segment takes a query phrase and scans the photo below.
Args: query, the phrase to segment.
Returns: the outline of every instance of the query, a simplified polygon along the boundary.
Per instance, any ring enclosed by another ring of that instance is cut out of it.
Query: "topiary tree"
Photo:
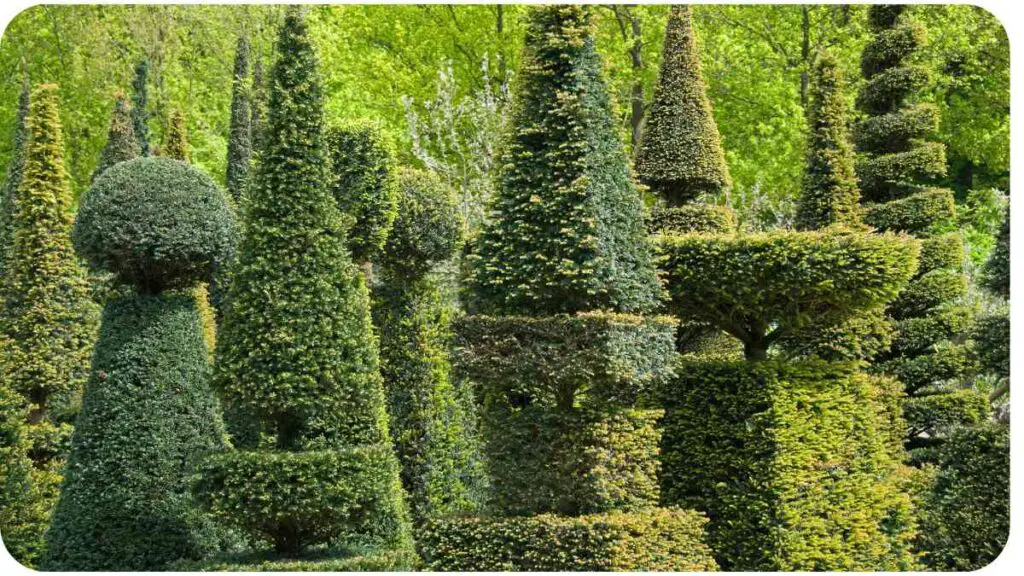
[[[330,158],[332,179],[330,188],[341,212],[349,220],[348,245],[353,261],[357,263],[368,263],[383,249],[396,214],[398,201],[395,174],[395,151],[392,143],[377,124],[363,121],[343,123],[331,128],[327,134],[327,145]]]
[[[5,489],[19,491],[2,495],[4,499],[18,504],[25,516],[5,518],[4,539],[17,560],[34,567],[43,549],[43,535],[56,499],[70,434],[95,336],[97,314],[84,273],[71,246],[71,194],[63,164],[63,145],[58,106],[58,87],[44,84],[33,91],[26,123],[26,144],[18,189],[13,192],[10,228],[12,242],[0,287],[0,333],[4,346],[0,358],[0,374],[6,394],[20,394],[20,402],[10,397],[3,406],[11,411],[2,415],[11,434],[5,440],[5,448],[11,451],[12,466],[25,465],[21,479],[5,482]]]
[[[181,558],[198,558],[222,547],[226,535],[193,507],[188,485],[202,456],[224,449],[224,432],[209,385],[210,367],[199,310],[191,290],[234,251],[235,222],[225,194],[204,173],[181,162],[161,157],[150,157],[121,162],[104,172],[82,199],[73,234],[75,245],[93,267],[108,272],[130,288],[106,303],[86,391],[72,441],[66,476],[47,537],[48,550],[41,565],[45,570],[158,570]]]
[[[797,206],[796,227],[803,230],[817,229],[836,224],[855,226],[860,225],[859,196],[855,172],[855,157],[849,133],[842,74],[835,59],[825,51],[818,55],[811,86],[805,175]]]
[[[226,182],[228,190],[234,200],[239,201],[247,185],[252,153],[252,122],[256,112],[250,110],[250,95],[251,89],[247,84],[249,77],[249,44],[246,35],[241,35],[238,40],[233,71],[231,113],[229,132]]]
[[[215,456],[203,464],[195,492],[210,514],[235,526],[254,538],[257,549],[269,544],[285,559],[294,559],[322,545],[341,555],[357,545],[404,550],[410,548],[409,527],[397,463],[390,442],[385,397],[370,317],[368,292],[363,278],[347,254],[344,222],[328,187],[323,120],[323,96],[316,59],[302,8],[289,8],[277,41],[278,57],[272,73],[266,140],[245,207],[244,231],[218,342],[216,385],[227,408],[246,416],[258,434],[231,429],[238,450]]]
[[[128,101],[122,92],[118,92],[115,96],[115,106],[111,118],[107,141],[102,151],[97,166],[92,175],[93,183],[106,170],[117,163],[132,159],[141,155],[141,151],[134,131],[132,113],[129,108]]]
[[[714,194],[732,185],[701,70],[690,6],[673,6],[668,17],[659,76],[650,109],[646,117],[641,143],[636,157],[636,171],[639,179],[671,206],[683,205],[703,194]]]
[[[147,109],[148,103],[148,78],[149,64],[148,59],[144,58],[136,64],[132,86],[132,102],[131,115],[134,134],[137,140],[141,155],[146,156],[150,155],[150,147],[148,137],[149,132],[148,125],[149,113]]]
[[[189,146],[187,136],[187,129],[184,115],[181,111],[176,109],[171,114],[169,119],[167,132],[165,133],[163,145],[160,155],[173,159],[185,162],[189,162]]]
[[[452,257],[461,242],[465,227],[455,192],[431,172],[403,168],[397,175],[398,214],[381,258],[379,282],[374,291],[374,319],[380,333],[381,369],[387,393],[392,437],[402,469],[402,481],[410,497],[411,511],[418,524],[430,517],[470,511],[476,507],[482,481],[474,402],[470,388],[453,377],[447,348],[450,342],[449,322],[454,309],[434,268]]]
[[[263,147],[263,135],[266,118],[267,92],[263,71],[263,59],[258,53],[254,59],[251,87],[252,96],[250,104],[251,117],[250,115],[252,150],[253,154],[257,154]]]
[[[27,120],[29,109],[29,85],[27,75],[24,79],[18,102],[18,112],[16,117],[11,159],[8,164],[0,193],[0,278],[3,275],[12,240],[11,236],[14,198],[20,185],[24,163],[24,151],[26,142]]]
[[[892,350],[875,355],[875,370],[898,378],[905,385],[908,429],[907,443],[915,460],[925,459],[952,427],[977,423],[984,417],[986,401],[981,394],[960,385],[960,381],[976,369],[966,346],[965,323],[947,321],[970,313],[968,309],[952,310],[967,292],[961,237],[953,230],[956,217],[952,191],[927,187],[927,181],[946,173],[944,145],[926,140],[938,127],[938,109],[927,103],[910,104],[929,78],[928,70],[915,62],[915,55],[925,43],[926,30],[914,20],[908,6],[879,5],[868,8],[868,24],[874,35],[862,53],[861,70],[867,81],[858,93],[857,104],[866,117],[853,130],[859,157],[856,169],[865,210],[864,222],[878,229],[910,233],[923,239],[921,267],[903,294],[886,309],[894,324]]]
[[[1007,207],[994,250],[985,265],[983,280],[984,287],[993,294],[1006,299],[1010,298],[1010,214],[1009,207]]]

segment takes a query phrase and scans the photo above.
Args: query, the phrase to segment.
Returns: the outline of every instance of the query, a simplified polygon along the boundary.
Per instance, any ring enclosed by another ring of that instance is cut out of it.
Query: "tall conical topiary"
[[[253,59],[253,71],[251,83],[250,116],[250,123],[252,150],[254,156],[262,149],[264,128],[266,123],[267,89],[263,66],[263,58],[258,52]]]
[[[913,61],[927,38],[925,28],[913,19],[912,8],[900,5],[875,5],[868,9],[868,22],[874,36],[862,53],[861,70],[866,80],[858,95],[856,104],[866,116],[855,128],[854,135],[859,157],[856,169],[865,210],[864,222],[878,229],[910,233],[922,239],[922,259],[917,274],[905,291],[886,310],[895,323],[891,350],[875,356],[875,369],[900,379],[906,389],[905,413],[908,426],[908,445],[915,459],[925,459],[950,429],[979,422],[985,415],[988,403],[982,394],[960,385],[961,379],[974,369],[965,342],[972,311],[957,302],[968,293],[964,265],[963,239],[958,232],[946,232],[954,226],[955,210],[952,190],[928,188],[928,180],[946,173],[944,145],[927,140],[938,127],[938,111],[932,104],[911,102],[930,77],[927,69]]]
[[[5,345],[0,357],[0,376],[8,387],[22,396],[26,413],[26,446],[33,465],[20,498],[32,499],[28,517],[15,538],[24,538],[8,546],[23,555],[19,560],[33,565],[42,549],[42,535],[56,498],[70,434],[95,337],[97,310],[91,299],[85,272],[79,265],[71,244],[71,193],[63,163],[63,145],[58,106],[58,88],[54,85],[42,85],[33,91],[27,125],[27,138],[21,182],[13,199],[12,242],[7,266],[0,284],[0,332]],[[13,427],[18,414],[5,414]]]
[[[651,106],[646,118],[641,142],[636,159],[636,171],[639,179],[670,205],[677,206],[694,199],[703,193],[715,193],[731,185],[730,179],[701,68],[690,6],[672,6],[666,28],[661,67]]]
[[[149,60],[144,58],[136,64],[132,86],[132,104],[131,113],[133,129],[142,155],[149,156],[150,151],[148,122],[149,118],[148,105],[148,82]]]
[[[24,152],[27,133],[26,122],[29,109],[30,88],[27,75],[24,79],[18,102],[18,111],[15,123],[15,131],[12,146],[12,155],[9,161],[0,193],[0,277],[3,277],[7,257],[7,253],[11,245],[12,218],[13,212],[13,201],[21,181],[24,162]]]
[[[278,57],[272,73],[267,137],[244,208],[244,232],[218,343],[216,385],[228,409],[247,415],[261,435],[234,434],[236,450],[205,462],[196,493],[212,514],[235,525],[292,559],[320,546],[341,547],[358,544],[400,549],[409,546],[410,530],[395,456],[390,441],[384,391],[370,316],[368,291],[361,274],[349,257],[341,214],[328,188],[327,155],[324,139],[323,94],[315,54],[302,8],[289,8],[277,41]]]
[[[855,171],[855,156],[850,137],[842,74],[834,57],[827,51],[818,54],[811,86],[805,173],[797,206],[796,225],[798,229],[813,230],[836,224],[860,225],[859,196]]]
[[[252,138],[251,130],[252,118],[250,109],[249,64],[249,45],[247,36],[243,35],[238,38],[233,71],[231,113],[229,132],[226,182],[228,191],[237,202],[241,198],[247,184],[251,160]]]
[[[171,114],[169,119],[167,132],[165,133],[163,144],[160,155],[186,162],[190,162],[189,148],[186,122],[184,114],[179,110],[175,109]]]
[[[94,182],[105,170],[118,163],[135,158],[141,155],[141,150],[135,134],[131,110],[127,99],[123,93],[119,92],[115,97],[115,103],[110,122],[107,141],[102,151],[97,166],[92,176]]]
[[[505,143],[497,179],[499,191],[489,208],[490,214],[470,258],[473,271],[469,279],[472,307],[480,312],[539,315],[598,309],[632,312],[645,312],[655,307],[660,292],[643,224],[644,208],[630,173],[627,156],[617,136],[606,86],[601,76],[601,61],[589,31],[589,17],[585,11],[536,10],[529,28],[517,96],[510,121],[512,131]]]

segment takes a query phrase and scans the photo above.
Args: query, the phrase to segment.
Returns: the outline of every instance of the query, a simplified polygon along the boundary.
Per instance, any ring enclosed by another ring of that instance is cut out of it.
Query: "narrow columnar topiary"
[[[168,127],[164,137],[163,145],[159,155],[184,162],[189,162],[189,147],[187,135],[187,128],[184,113],[176,109],[171,114],[168,123]]]
[[[0,376],[7,391],[21,395],[21,403],[10,399],[5,407],[15,410],[2,416],[14,430],[20,427],[21,441],[12,444],[12,450],[22,446],[27,452],[11,455],[16,458],[28,457],[32,465],[23,484],[7,484],[6,488],[26,491],[20,495],[4,495],[24,504],[27,515],[13,527],[9,549],[18,553],[18,560],[34,566],[43,547],[42,537],[56,498],[70,434],[95,337],[97,314],[86,278],[71,245],[71,193],[63,163],[63,145],[58,106],[58,88],[54,85],[42,85],[33,91],[26,129],[27,141],[20,184],[14,195],[11,225],[12,245],[4,275],[0,281],[0,340],[5,345],[0,353]]]
[[[796,224],[798,229],[819,229],[835,224],[855,226],[860,224],[854,150],[850,139],[842,74],[834,57],[826,51],[818,55],[811,86],[805,173],[797,207]]]
[[[472,251],[469,283],[472,309],[479,312],[542,315],[598,309],[632,312],[650,311],[658,302],[659,288],[643,223],[644,207],[630,174],[626,152],[618,136],[587,10],[566,7],[532,12],[508,133],[498,174],[498,191],[490,204],[488,217]]]
[[[347,219],[348,244],[352,259],[355,263],[366,263],[375,257],[383,248],[396,215],[398,199],[395,172],[396,168],[394,147],[389,138],[376,123],[364,121],[350,121],[329,129],[326,139],[331,165],[331,191],[343,216]]]
[[[252,127],[254,111],[250,111],[249,60],[249,45],[247,36],[243,35],[238,38],[233,71],[231,111],[229,131],[226,184],[229,192],[236,202],[240,199],[247,185],[251,160],[252,142]]]
[[[636,159],[636,169],[639,179],[670,205],[681,205],[704,193],[716,193],[729,186],[731,182],[703,76],[692,23],[692,12],[688,6],[673,6],[669,14],[664,43],[661,68],[652,103],[646,118],[641,142]]]
[[[267,88],[263,68],[263,59],[258,52],[253,60],[253,70],[251,82],[250,117],[251,143],[251,149],[254,156],[259,153],[263,146],[263,136],[266,122]]]
[[[24,162],[24,155],[27,136],[27,117],[29,110],[30,89],[27,76],[24,79],[18,102],[18,111],[16,116],[11,158],[8,164],[0,193],[0,278],[4,273],[7,256],[12,240],[11,236],[13,208],[13,201],[21,181]]]
[[[149,118],[148,105],[148,80],[149,64],[148,59],[143,58],[136,64],[132,86],[132,102],[131,115],[134,132],[141,154],[147,157],[150,153],[148,122]]]
[[[132,115],[128,101],[124,94],[120,92],[115,96],[115,105],[110,121],[107,141],[102,151],[97,166],[92,175],[93,182],[111,166],[140,156],[141,150],[134,131]]]
[[[203,466],[196,494],[211,513],[250,534],[260,549],[268,545],[292,559],[318,546],[370,545],[385,548],[407,548],[410,533],[397,462],[391,447],[385,399],[364,279],[348,256],[343,218],[329,190],[324,137],[323,94],[314,50],[302,8],[288,10],[277,41],[278,57],[272,72],[266,139],[244,209],[244,231],[219,338],[215,382],[228,409],[241,414],[261,433],[254,436],[233,431],[237,451],[210,459]]]

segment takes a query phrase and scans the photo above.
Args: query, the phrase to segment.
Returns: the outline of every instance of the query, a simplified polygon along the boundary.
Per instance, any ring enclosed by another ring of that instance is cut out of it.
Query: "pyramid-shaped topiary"
[[[240,200],[248,182],[252,151],[252,120],[250,108],[249,65],[249,43],[247,37],[243,35],[238,38],[233,71],[231,111],[227,157],[227,173],[226,177],[227,189],[236,202]]]
[[[105,170],[118,163],[135,158],[142,154],[134,130],[130,107],[127,98],[120,91],[115,97],[115,106],[111,117],[107,141],[102,151],[96,168],[93,173],[92,180],[95,181]]]

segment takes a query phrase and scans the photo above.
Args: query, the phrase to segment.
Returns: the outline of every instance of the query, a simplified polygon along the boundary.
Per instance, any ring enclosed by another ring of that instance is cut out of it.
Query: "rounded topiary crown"
[[[88,260],[91,267],[115,274],[118,280],[146,293],[156,293],[169,289],[186,287],[210,279],[216,267],[228,260],[235,249],[236,223],[224,192],[202,171],[183,162],[161,157],[146,157],[119,163],[104,172],[82,199],[73,231],[73,240],[77,251]]]
[[[400,191],[399,211],[385,249],[384,263],[390,269],[414,276],[427,272],[432,265],[450,258],[454,255],[465,233],[465,222],[459,210],[458,200],[453,189],[445,184],[435,173],[420,170],[405,168],[398,173],[398,187]]]

